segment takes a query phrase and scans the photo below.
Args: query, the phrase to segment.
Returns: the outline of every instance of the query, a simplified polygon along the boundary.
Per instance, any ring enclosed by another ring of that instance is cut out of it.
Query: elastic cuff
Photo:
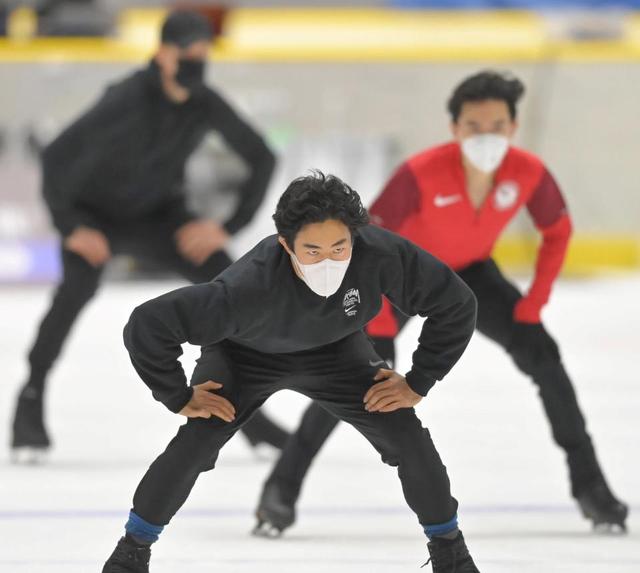
[[[405,377],[409,386],[413,391],[422,396],[426,396],[429,391],[435,384],[437,380],[424,377],[413,371],[408,372]]]
[[[171,221],[173,225],[176,230],[188,224],[198,220],[197,216],[186,213],[187,214],[181,214],[181,216],[173,218]]]
[[[425,534],[429,539],[436,537],[443,536],[454,531],[458,529],[458,518],[456,514],[452,519],[444,523],[436,524],[432,525],[426,524],[422,524]]]
[[[60,216],[52,212],[51,215],[54,225],[60,233],[62,237],[67,237],[73,233],[78,227],[86,227],[102,231],[102,227],[96,219],[89,214],[82,213],[80,214],[73,214],[70,216]]]
[[[65,238],[72,234],[75,230],[77,228],[82,224],[78,222],[66,222],[62,223],[54,222],[54,224],[62,237]]]
[[[174,413],[178,413],[188,404],[191,399],[193,395],[193,387],[185,387],[184,391],[177,395],[170,398],[171,399],[162,400],[163,404],[171,411]]]
[[[131,509],[125,528],[126,532],[136,540],[151,544],[157,541],[164,527],[165,526],[154,525],[146,521],[139,516]]]

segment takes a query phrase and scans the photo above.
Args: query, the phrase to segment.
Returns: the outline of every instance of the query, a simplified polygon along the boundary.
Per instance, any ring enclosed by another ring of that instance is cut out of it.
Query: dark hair
[[[488,70],[476,74],[467,78],[456,87],[448,102],[448,109],[453,121],[457,122],[464,103],[469,102],[476,102],[488,100],[501,100],[507,104],[512,120],[516,118],[516,105],[525,91],[524,84],[517,78],[509,74],[502,74]]]
[[[298,233],[302,227],[308,224],[321,222],[331,219],[339,220],[347,226],[352,233],[358,228],[368,224],[369,218],[358,193],[336,176],[326,175],[318,170],[313,170],[310,175],[300,177],[292,181],[280,198],[273,216],[279,236],[284,238],[289,248],[293,249],[293,244]]]

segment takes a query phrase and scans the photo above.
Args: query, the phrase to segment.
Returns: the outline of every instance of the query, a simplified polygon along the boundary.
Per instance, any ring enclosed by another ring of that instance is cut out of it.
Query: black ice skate
[[[256,513],[258,523],[252,532],[253,535],[261,537],[274,538],[280,537],[283,531],[294,524],[296,518],[295,505],[289,502],[284,498],[283,493],[276,483],[267,483],[264,487]]]
[[[51,443],[44,424],[43,409],[43,395],[30,386],[25,386],[19,395],[13,421],[11,446],[13,461],[17,463],[37,463],[42,461],[50,447]]]
[[[601,480],[584,489],[576,498],[584,517],[592,521],[594,530],[604,533],[624,533],[627,531],[625,522],[628,514],[628,506],[615,497],[604,480]]]
[[[433,573],[480,573],[473,561],[469,553],[461,531],[456,538],[452,540],[448,540],[443,538],[436,538],[428,543],[428,548],[430,555],[430,559],[422,567],[431,563]]]
[[[150,547],[138,547],[131,544],[123,537],[118,543],[114,551],[103,567],[102,573],[149,573]]]

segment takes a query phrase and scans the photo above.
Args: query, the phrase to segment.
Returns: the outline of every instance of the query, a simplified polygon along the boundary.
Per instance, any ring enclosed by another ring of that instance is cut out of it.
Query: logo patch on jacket
[[[512,208],[517,202],[520,192],[519,185],[513,181],[506,181],[501,183],[497,189],[494,198],[494,204],[497,209],[502,211]]]
[[[350,288],[346,293],[344,297],[343,302],[344,311],[346,315],[351,317],[356,315],[358,311],[358,307],[360,300],[359,290],[354,288]]]

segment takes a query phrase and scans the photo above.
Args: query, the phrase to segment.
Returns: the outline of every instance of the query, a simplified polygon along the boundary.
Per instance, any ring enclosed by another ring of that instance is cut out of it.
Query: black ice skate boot
[[[283,531],[294,524],[296,518],[295,503],[295,497],[291,499],[276,482],[267,482],[263,490],[256,513],[258,523],[252,532],[253,535],[261,537],[274,538],[280,537]]]
[[[114,551],[103,567],[102,573],[149,573],[149,564],[151,551],[149,546],[136,546],[123,537],[118,543]]]
[[[470,555],[461,531],[456,538],[452,540],[448,540],[443,538],[435,538],[427,544],[430,555],[430,559],[422,567],[431,563],[433,573],[480,573],[473,561]]]
[[[584,517],[592,521],[594,530],[605,533],[624,533],[627,531],[625,522],[628,514],[628,506],[616,498],[611,491],[604,479],[601,479],[584,488],[575,496]]]
[[[22,390],[19,395],[13,420],[11,448],[13,462],[37,463],[43,459],[51,443],[44,424],[43,407],[43,394],[31,386],[27,385]]]

